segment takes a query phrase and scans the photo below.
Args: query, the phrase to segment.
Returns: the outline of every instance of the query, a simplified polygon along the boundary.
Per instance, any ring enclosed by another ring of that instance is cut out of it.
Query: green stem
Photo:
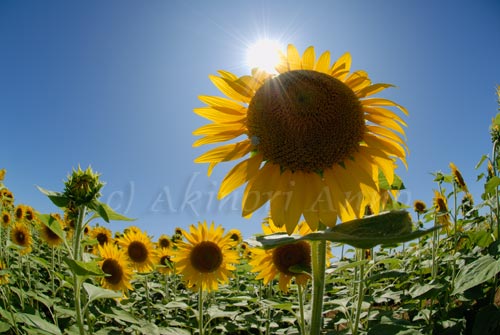
[[[298,284],[297,283],[299,302],[299,307],[300,321],[299,319],[300,334],[304,335],[306,334],[305,329],[304,307],[303,294],[302,285]]]
[[[437,230],[434,230],[433,234],[432,251],[432,280],[435,280],[437,275],[437,264],[436,260],[437,254],[436,256],[437,250],[437,246],[438,234]],[[435,225],[437,224],[436,220],[437,220],[435,216]]]
[[[85,335],[85,330],[83,324],[84,324],[83,320],[83,316],[81,302],[81,291],[82,283],[80,277],[75,274],[73,274],[74,285],[75,299],[75,304],[76,320],[80,335]]]
[[[364,299],[364,263],[363,263],[365,253],[363,249],[356,249],[357,260],[362,262],[359,266],[359,270],[357,280],[357,303],[354,322],[353,326],[352,335],[357,335],[358,333],[360,317],[362,308],[362,304]]]
[[[76,320],[80,335],[85,335],[84,323],[82,309],[81,292],[82,282],[80,277],[73,272],[73,279],[75,299],[75,304]],[[81,248],[81,238],[83,230],[83,222],[85,215],[86,207],[82,205],[79,209],[78,213],[78,217],[77,221],[75,225],[75,234],[73,244],[73,256],[75,261],[81,261],[83,254]]]
[[[325,278],[326,258],[326,241],[311,241],[312,261],[312,310],[310,326],[310,335],[319,335],[321,331],[323,319],[322,317],[323,309],[323,302]]]
[[[198,317],[199,329],[199,335],[203,335],[204,334],[203,315],[203,294],[202,285],[200,285],[199,292],[198,301],[199,319]]]
[[[150,298],[148,281],[148,277],[149,276],[145,275],[144,280],[145,289],[146,293],[147,311],[147,318],[148,322],[151,322],[151,311]]]
[[[170,300],[170,296],[169,279],[169,274],[165,274],[164,276],[165,284],[165,289],[166,299],[168,303]]]

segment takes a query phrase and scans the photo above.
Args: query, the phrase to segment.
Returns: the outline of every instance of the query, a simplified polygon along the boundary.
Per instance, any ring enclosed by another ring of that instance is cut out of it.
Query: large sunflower
[[[123,250],[119,250],[115,244],[107,243],[102,246],[98,244],[99,253],[102,258],[98,263],[100,267],[106,276],[101,279],[101,283],[102,287],[114,290],[121,290],[125,292],[128,290],[132,290],[131,281],[133,273],[128,261],[127,256]]]
[[[308,241],[296,241],[298,242],[288,244],[271,249],[251,248],[252,257],[249,263],[252,267],[251,271],[258,274],[256,279],[262,279],[265,285],[279,275],[279,289],[286,293],[293,277],[298,285],[306,285],[310,278],[311,266],[311,247]],[[268,235],[281,232],[285,232],[286,227],[278,227],[274,224],[272,219],[269,218],[263,222],[262,227],[264,234]],[[306,235],[312,231],[305,222],[300,222],[292,233],[300,235]],[[327,248],[327,264],[332,256],[331,249]]]
[[[204,136],[195,142],[193,146],[238,140],[212,149],[197,158],[194,162],[209,163],[209,175],[216,164],[247,157],[230,170],[221,184],[218,197],[223,198],[240,186],[247,183],[242,199],[242,215],[247,216],[270,200],[271,206],[271,215],[278,226],[286,225],[288,234],[292,232],[303,214],[311,229],[316,230],[319,222],[331,226],[335,225],[338,218],[343,221],[362,216],[366,205],[370,203],[376,212],[379,208],[380,199],[378,181],[379,171],[384,174],[389,183],[393,183],[396,158],[405,163],[407,147],[402,126],[407,126],[400,116],[385,107],[397,107],[406,114],[406,109],[394,102],[383,98],[369,97],[393,85],[379,83],[373,84],[364,70],[350,73],[351,57],[347,52],[330,66],[330,54],[327,50],[316,60],[313,46],[308,48],[301,57],[294,45],[288,45],[287,55],[283,55],[280,63],[276,68],[278,75],[271,75],[255,68],[250,75],[239,77],[226,71],[219,71],[220,76],[210,76],[211,82],[229,98],[202,95],[198,98],[208,106],[195,109],[195,113],[213,122],[194,131],[194,135]]]
[[[219,282],[223,283],[227,282],[232,271],[235,270],[234,264],[238,263],[238,253],[234,248],[236,244],[231,238],[229,234],[224,234],[224,229],[219,225],[216,229],[213,222],[208,228],[206,222],[198,223],[198,227],[190,226],[190,232],[183,231],[183,235],[186,239],[187,243],[181,241],[178,245],[178,249],[174,251],[172,260],[175,262],[177,271],[182,274],[190,287],[202,288],[203,290],[210,291],[217,290]]]
[[[144,273],[152,271],[157,258],[157,253],[150,238],[138,228],[134,227],[134,229],[128,229],[124,236],[118,239],[118,243],[124,250],[134,268],[139,272],[143,272]]]

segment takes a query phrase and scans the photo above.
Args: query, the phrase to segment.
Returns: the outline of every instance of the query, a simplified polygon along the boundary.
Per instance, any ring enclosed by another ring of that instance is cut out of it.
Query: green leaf
[[[482,155],[482,156],[479,162],[476,164],[475,169],[478,169],[483,163],[487,158],[488,160],[488,155]]]
[[[484,187],[485,187],[485,192],[491,194],[495,192],[497,188],[500,184],[500,177],[496,176],[493,176],[492,178],[488,180]]]
[[[443,289],[445,287],[441,284],[417,284],[413,286],[412,286],[409,291],[410,296],[415,299],[424,299],[430,296],[434,295],[434,293],[439,291]]]
[[[65,239],[65,235],[63,229],[58,221],[50,215],[48,214],[39,214],[38,217],[41,222],[42,223],[46,226],[55,234],[60,238],[63,240]]]
[[[69,199],[61,193],[52,191],[46,190],[39,186],[37,186],[38,190],[48,197],[54,204],[55,205],[60,208],[64,208],[68,205]]]
[[[379,177],[378,175],[380,189],[387,190],[401,190],[405,189],[403,182],[399,176],[395,175],[394,174],[394,179],[392,184],[390,186],[388,181],[382,171],[379,171]]]
[[[29,314],[23,313],[17,313],[16,318],[20,321],[24,323],[28,326],[36,328],[44,331],[44,333],[56,335],[62,335],[62,334],[59,328],[53,324],[46,321],[36,315]]]
[[[495,277],[500,271],[500,260],[495,259],[489,255],[485,255],[468,264],[461,268],[456,277],[454,291],[453,289],[452,295],[462,293],[466,290],[485,282]]]
[[[423,230],[411,231],[412,227],[411,219],[407,211],[393,211],[354,220],[337,225],[324,231],[314,232],[304,236],[294,235],[290,236],[284,233],[279,233],[263,236],[258,236],[257,239],[262,245],[266,249],[272,248],[302,240],[325,240],[345,243],[358,248],[368,249],[381,244],[387,244],[404,242],[409,241],[427,234],[442,227],[437,226],[427,230]]]
[[[89,297],[89,303],[95,300],[100,299],[116,298],[120,298],[124,295],[120,292],[119,292],[95,286],[89,283],[83,283],[83,286],[87,293]]]
[[[10,325],[8,323],[1,321],[0,322],[0,333],[4,333],[8,331],[10,329]]]
[[[71,269],[76,275],[81,276],[104,276],[105,274],[104,273],[95,262],[88,262],[76,261],[71,259],[67,257],[64,257],[64,261]]]
[[[416,329],[414,329],[408,328],[402,325],[392,324],[377,324],[372,327],[371,326],[368,332],[368,335],[421,335],[422,333]]]
[[[92,216],[91,220],[95,218],[100,217],[105,221],[108,222],[112,220],[115,221],[134,221],[135,219],[127,217],[117,213],[110,207],[106,204],[98,201],[94,201],[88,206],[95,211],[95,216]]]

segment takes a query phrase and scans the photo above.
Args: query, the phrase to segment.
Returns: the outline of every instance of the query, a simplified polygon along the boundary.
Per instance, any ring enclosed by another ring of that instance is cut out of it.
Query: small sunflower
[[[171,259],[172,257],[172,250],[169,248],[160,248],[159,251],[158,257],[158,261],[156,269],[161,273],[163,274],[167,274],[171,272],[172,271],[173,263]]]
[[[227,234],[230,236],[231,240],[232,240],[238,244],[242,242],[243,240],[243,238],[241,232],[237,229],[230,229]]]
[[[0,181],[1,183],[4,179],[6,174],[6,170],[4,169],[0,169]]]
[[[5,285],[9,283],[9,275],[6,273],[2,273],[8,269],[3,261],[0,261],[0,285]]]
[[[103,246],[107,243],[112,243],[113,240],[111,230],[105,227],[101,226],[98,226],[91,229],[90,233],[90,237],[97,240],[98,241],[98,245]]]
[[[36,218],[33,208],[30,206],[25,206],[25,212],[24,217],[27,221],[32,222],[33,222],[37,219]]]
[[[13,206],[14,202],[14,197],[12,193],[9,189],[5,188],[4,188],[0,190],[0,197],[1,203],[4,208],[10,208]]]
[[[21,222],[16,222],[11,229],[10,233],[11,241],[18,246],[22,247],[21,254],[25,254],[31,252],[32,242],[32,236],[31,232],[29,228],[25,223]]]
[[[208,175],[217,163],[245,158],[232,168],[221,183],[218,198],[223,198],[246,183],[242,201],[242,216],[248,216],[270,200],[271,216],[278,226],[286,225],[287,231],[291,235],[302,215],[312,230],[316,230],[320,222],[328,226],[334,226],[338,219],[344,221],[363,216],[365,206],[370,203],[376,213],[380,208],[379,172],[383,172],[390,186],[394,180],[395,161],[398,159],[406,165],[407,148],[404,129],[405,123],[401,117],[386,107],[395,107],[407,114],[406,109],[393,101],[371,96],[391,86],[383,83],[373,84],[365,71],[350,72],[351,56],[347,52],[330,66],[330,52],[325,52],[316,60],[314,47],[307,48],[302,56],[292,44],[276,68],[278,74],[274,76],[255,68],[250,75],[239,77],[226,71],[219,71],[220,76],[209,76],[214,85],[230,99],[206,95],[198,98],[207,105],[193,111],[212,122],[195,130],[193,134],[201,137],[192,146],[231,141],[244,135],[242,140],[217,147],[196,158],[195,163],[209,163]]]
[[[299,241],[297,242],[288,244],[271,249],[251,248],[252,258],[249,263],[252,267],[252,272],[258,273],[256,279],[262,279],[265,285],[271,282],[275,277],[279,275],[279,287],[281,291],[287,292],[290,282],[294,277],[297,284],[302,286],[306,285],[310,277],[311,267],[311,247],[308,241]],[[277,227],[269,217],[262,225],[263,232],[267,235],[282,232],[286,232],[285,227]],[[301,235],[305,235],[312,232],[306,223],[301,221],[295,229],[293,233]],[[331,258],[331,250],[327,258]]]
[[[19,204],[21,205],[17,205],[14,210],[14,215],[16,220],[19,221],[23,220],[25,216],[25,211],[26,209],[25,205]]]
[[[40,237],[51,247],[57,247],[63,243],[64,242],[62,238],[60,237],[52,230],[46,225],[42,223],[39,227]],[[64,227],[64,224],[60,216],[60,215],[51,214],[51,217],[60,225],[61,229]]]
[[[151,271],[156,263],[157,253],[150,238],[138,228],[134,226],[134,229],[128,229],[124,236],[118,239],[118,244],[124,249],[127,256],[133,267],[139,272],[147,273]]]
[[[455,165],[454,163],[450,163],[450,168],[455,182],[460,188],[462,190],[467,193],[468,193],[468,189],[466,184],[461,173]]]
[[[451,225],[449,211],[446,198],[438,191],[435,190],[434,203],[434,207],[436,211],[436,219],[438,223],[439,224],[443,226],[448,232]]]
[[[424,214],[426,210],[426,206],[424,202],[420,200],[416,200],[414,203],[414,211],[419,214]]]
[[[3,228],[8,228],[10,226],[11,222],[11,215],[10,213],[6,211],[2,211],[1,223]]]
[[[108,275],[101,279],[101,285],[105,288],[115,290],[120,290],[125,292],[132,289],[132,286],[130,282],[132,278],[133,272],[129,265],[126,254],[123,250],[119,250],[117,246],[111,243],[107,243],[102,246],[98,245],[100,256],[103,258],[98,263],[103,272]]]
[[[157,248],[162,249],[170,249],[172,246],[172,242],[170,238],[166,235],[164,234],[160,236],[157,242]]]
[[[172,259],[175,263],[177,271],[184,275],[188,287],[193,288],[200,288],[207,291],[213,291],[218,289],[218,283],[224,283],[228,282],[231,272],[235,270],[235,265],[238,261],[238,252],[234,249],[235,245],[228,234],[224,234],[224,230],[220,225],[215,229],[213,221],[208,228],[206,222],[199,222],[197,227],[194,225],[190,225],[189,232],[183,231],[183,235],[187,242],[180,242],[177,249],[174,253]]]

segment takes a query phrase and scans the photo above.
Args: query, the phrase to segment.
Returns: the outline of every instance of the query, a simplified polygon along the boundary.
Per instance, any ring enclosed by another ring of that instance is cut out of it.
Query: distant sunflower
[[[9,275],[6,273],[0,273],[0,285],[5,285],[9,283]],[[4,262],[2,261],[0,261],[0,272],[7,270],[7,268]]]
[[[94,227],[90,232],[90,237],[97,240],[98,241],[98,245],[102,247],[103,246],[108,243],[112,243],[112,236],[111,232],[112,231],[107,228],[102,226],[97,226],[99,227]],[[98,251],[97,247],[95,250]]]
[[[241,243],[243,240],[243,238],[241,232],[237,229],[230,229],[227,234],[230,236],[231,240],[232,240],[237,243]]]
[[[229,235],[224,233],[224,229],[219,225],[216,229],[213,222],[208,228],[206,222],[199,222],[197,227],[194,225],[190,225],[189,232],[183,231],[183,235],[188,242],[179,242],[178,248],[174,253],[172,259],[175,263],[177,271],[183,275],[187,283],[188,287],[195,289],[201,288],[206,291],[213,291],[218,289],[218,283],[226,283],[231,275],[231,272],[235,270],[235,265],[238,261],[238,253],[234,248],[236,244],[231,239]]]
[[[10,233],[11,241],[18,246],[22,247],[21,254],[25,254],[31,252],[32,244],[32,236],[31,232],[29,228],[25,223],[21,222],[16,222],[11,229]]]
[[[160,249],[170,249],[172,246],[172,242],[170,238],[166,235],[164,234],[160,236],[157,242],[157,247]]]
[[[461,173],[455,165],[455,164],[451,162],[450,164],[450,168],[455,182],[460,188],[462,190],[466,193],[468,193],[468,189],[466,184]]]
[[[271,249],[251,248],[252,258],[249,263],[252,267],[252,272],[258,273],[256,279],[262,279],[264,284],[268,284],[277,276],[279,276],[279,287],[281,291],[287,292],[290,282],[294,277],[297,284],[304,286],[310,278],[311,266],[311,247],[308,241],[300,241],[288,244]],[[267,219],[262,225],[263,233],[268,235],[280,232],[286,232],[285,227],[278,227],[274,224],[272,219]],[[306,235],[311,232],[310,228],[302,221],[295,229],[293,234]],[[328,255],[327,259],[331,259],[331,250]]]
[[[0,199],[1,203],[4,208],[10,208],[13,206],[14,202],[14,197],[12,193],[9,189],[5,188],[1,189],[0,190]]]
[[[29,206],[25,206],[25,212],[24,216],[26,220],[30,222],[34,222],[36,219],[36,217],[33,208]]]
[[[419,214],[424,214],[426,210],[426,206],[424,202],[420,200],[416,200],[414,203],[414,211]]]
[[[363,216],[365,205],[370,204],[377,213],[380,207],[379,172],[384,174],[390,185],[393,181],[396,158],[406,164],[407,147],[403,127],[407,125],[400,116],[385,107],[395,107],[407,114],[406,109],[393,101],[371,96],[391,86],[383,83],[373,84],[364,70],[350,73],[351,57],[347,52],[330,66],[330,52],[325,52],[316,60],[314,47],[307,48],[302,57],[293,45],[289,45],[287,51],[276,68],[278,75],[273,76],[255,68],[250,75],[238,77],[228,71],[219,71],[220,76],[209,76],[214,85],[230,99],[206,95],[198,98],[208,106],[193,111],[212,122],[195,130],[193,134],[203,137],[194,142],[194,146],[230,141],[243,135],[245,139],[214,148],[195,159],[196,163],[209,163],[208,175],[217,163],[245,158],[232,168],[221,183],[218,197],[223,198],[240,186],[246,183],[242,201],[242,216],[248,216],[270,200],[271,216],[278,226],[285,225],[290,235],[303,215],[312,230],[316,230],[319,222],[329,226],[335,225],[338,218],[344,221]]]
[[[52,230],[46,225],[44,224],[40,224],[39,229],[41,239],[47,243],[50,247],[56,247],[60,245],[65,241],[60,237]],[[64,224],[60,216],[59,215],[51,214],[52,218],[57,221],[61,228],[62,229],[64,228]]]
[[[111,243],[107,243],[102,246],[98,246],[100,254],[102,258],[98,263],[103,272],[108,275],[101,279],[101,285],[105,288],[115,290],[120,290],[125,292],[132,289],[131,281],[133,273],[129,265],[126,254],[123,250],[119,250],[117,246]]]
[[[434,202],[434,206],[436,213],[436,220],[438,224],[443,226],[448,232],[451,225],[449,211],[446,198],[438,191],[435,190]]]
[[[25,205],[19,204],[21,205],[17,205],[14,210],[14,215],[16,220],[19,221],[23,220],[25,216],[25,209],[26,211]]]
[[[173,251],[169,248],[160,248],[159,250],[158,257],[158,261],[159,262],[156,264],[160,266],[156,267],[157,271],[163,274],[167,274],[171,272],[172,270],[173,264],[172,259],[171,261]]]
[[[0,182],[1,182],[3,181],[5,177],[6,171],[5,169],[0,169]]]
[[[133,267],[139,272],[150,272],[153,268],[157,258],[157,254],[149,237],[138,228],[134,226],[134,229],[127,229],[125,235],[118,240],[118,244],[124,249],[127,256]]]
[[[8,228],[10,226],[11,222],[11,217],[10,213],[6,211],[2,211],[1,223],[3,228]]]

